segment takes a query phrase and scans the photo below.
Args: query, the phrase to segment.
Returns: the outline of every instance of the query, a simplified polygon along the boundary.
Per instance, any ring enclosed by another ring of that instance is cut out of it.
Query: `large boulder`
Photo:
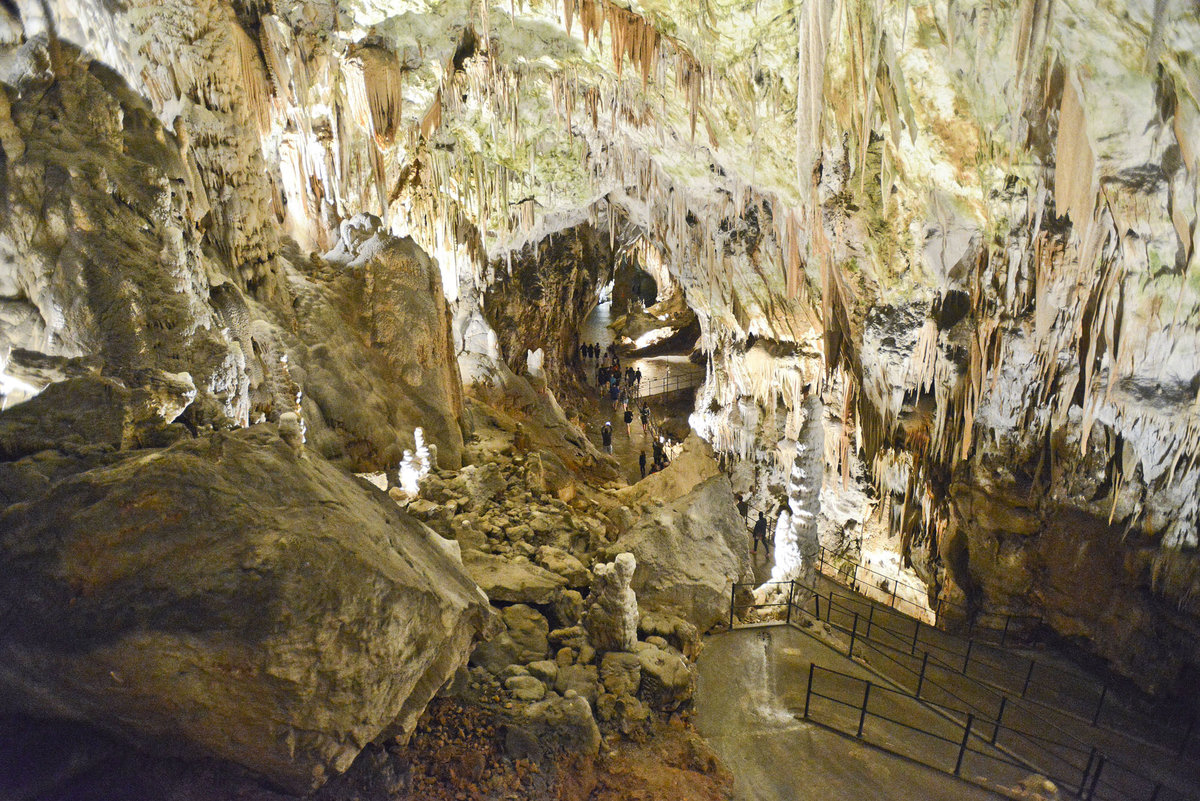
[[[739,518],[729,481],[724,475],[718,475],[704,481],[689,492],[667,505],[647,507],[631,529],[610,548],[609,552],[630,552],[636,557],[637,565],[631,585],[642,605],[670,609],[702,630],[706,630],[728,616],[730,587],[746,570],[747,533]]]
[[[8,610],[0,637],[0,709],[86,721],[151,751],[231,759],[291,792],[307,792],[332,774],[345,770],[371,740],[409,734],[429,699],[462,665],[476,637],[493,616],[479,589],[417,523],[382,494],[280,438],[274,425],[182,441],[164,449],[111,453],[72,475],[61,469],[44,483],[24,482],[28,496],[0,511],[0,606]],[[3,465],[7,474],[37,471],[57,462],[30,457]]]
[[[428,442],[435,445],[441,467],[456,468],[462,464],[463,440],[460,422],[463,411],[462,387],[451,341],[450,317],[437,265],[411,238],[392,237],[376,217],[361,215],[343,223],[338,247],[321,258],[297,265],[306,272],[290,271],[288,276],[298,323],[297,337],[287,336],[292,372],[302,389],[305,414],[310,423],[314,447],[327,457],[362,471],[394,469],[405,449],[416,449],[412,429],[421,426]]]
[[[515,559],[511,561],[501,556],[468,549],[463,552],[463,562],[466,572],[484,591],[490,600],[506,603],[524,603],[542,605],[550,603],[557,595],[559,589],[565,586],[567,580],[530,562]]]

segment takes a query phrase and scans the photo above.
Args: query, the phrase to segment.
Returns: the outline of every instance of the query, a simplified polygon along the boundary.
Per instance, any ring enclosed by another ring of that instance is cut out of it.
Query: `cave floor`
[[[734,798],[738,801],[793,801],[798,798],[855,799],[859,801],[890,801],[906,798],[934,801],[972,801],[999,798],[1003,796],[801,720],[810,661],[868,679],[873,676],[826,645],[787,626],[737,630],[709,637],[698,661],[697,728],[735,776]],[[931,727],[946,723],[929,712]]]

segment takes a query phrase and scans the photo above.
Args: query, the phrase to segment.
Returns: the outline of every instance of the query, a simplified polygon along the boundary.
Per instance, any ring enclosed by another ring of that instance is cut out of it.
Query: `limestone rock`
[[[546,687],[540,680],[532,676],[512,676],[505,680],[504,685],[507,691],[516,699],[529,702],[541,701],[546,695]]]
[[[584,600],[581,594],[575,590],[563,590],[555,597],[552,610],[555,617],[560,626],[568,627],[577,625],[581,622],[584,610]]]
[[[100,466],[49,483],[41,494],[0,511],[0,603],[23,611],[0,632],[0,690],[6,705],[34,714],[83,720],[152,750],[229,759],[294,792],[307,792],[331,774],[345,770],[365,744],[382,735],[408,735],[431,696],[453,675],[492,614],[474,584],[386,495],[361,484],[315,455],[299,459],[271,425],[180,442],[168,448],[119,454]]]
[[[594,706],[598,692],[597,684],[598,680],[598,671],[595,665],[575,664],[558,669],[555,683],[555,690],[566,697],[568,692],[573,691],[579,696],[587,699],[589,704]]]
[[[463,554],[463,564],[466,572],[484,591],[492,601],[510,603],[527,603],[541,605],[550,603],[559,589],[567,583],[563,578],[527,561],[511,561],[502,557],[473,550],[465,550]]]
[[[584,564],[565,550],[548,545],[538,547],[535,558],[536,562],[551,572],[561,576],[565,579],[568,587],[574,588],[588,586],[590,575]]]
[[[530,663],[526,666],[530,674],[548,685],[552,686],[555,682],[558,670],[558,665],[553,660],[543,660]]]
[[[456,489],[468,498],[472,508],[478,511],[484,509],[501,497],[508,486],[498,465],[493,462],[486,462],[478,465],[469,465],[463,468],[451,484],[452,488]]]
[[[537,740],[546,754],[561,751],[590,755],[598,753],[601,737],[589,704],[584,698],[577,696],[570,698],[552,697],[531,705],[524,710],[522,721]]]
[[[673,711],[688,703],[694,692],[695,679],[692,667],[678,654],[651,645],[639,644],[637,655],[641,670],[641,682],[639,694],[649,704],[656,709],[663,711]]]
[[[640,659],[636,654],[624,652],[607,652],[602,659],[599,672],[599,677],[606,691],[615,695],[635,695],[641,682],[641,670]]]
[[[635,593],[629,588],[637,563],[632,554],[622,552],[610,563],[597,565],[594,571],[595,579],[585,620],[591,642],[599,651],[627,651],[632,649],[637,637],[638,608]]]
[[[631,585],[642,604],[670,609],[702,630],[706,630],[727,617],[730,587],[742,575],[747,534],[737,515],[734,498],[727,477],[719,475],[702,482],[690,492],[669,505],[647,508],[632,529],[612,546],[610,552],[623,551],[633,553],[637,566]]]
[[[502,617],[507,627],[507,633],[517,647],[517,661],[524,664],[544,659],[548,650],[548,641],[547,637],[549,629],[546,619],[535,609],[525,604],[516,604],[503,609]]]

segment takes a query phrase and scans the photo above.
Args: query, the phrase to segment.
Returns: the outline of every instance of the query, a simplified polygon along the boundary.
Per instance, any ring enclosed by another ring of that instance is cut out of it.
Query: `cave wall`
[[[483,312],[496,334],[506,361],[519,372],[523,371],[527,351],[543,349],[546,355],[545,367],[550,375],[558,375],[574,359],[579,340],[577,330],[586,315],[596,304],[599,288],[612,279],[614,268],[613,244],[608,233],[589,223],[581,223],[537,241],[493,264],[496,280],[487,289],[483,299]]]

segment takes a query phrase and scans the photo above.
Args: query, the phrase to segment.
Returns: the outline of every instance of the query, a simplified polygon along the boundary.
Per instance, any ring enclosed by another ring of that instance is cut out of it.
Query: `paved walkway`
[[[974,711],[978,720],[1004,721],[996,739],[1004,747],[1059,780],[1065,791],[1077,792],[1086,774],[1097,798],[1151,799],[1156,782],[1163,784],[1156,799],[1200,799],[1200,742],[1181,755],[1167,746],[1173,741],[1145,728],[1151,722],[1118,715],[1126,706],[1115,693],[1107,697],[1109,726],[1089,725],[1098,703],[1094,688],[1103,686],[1103,678],[1090,676],[1049,649],[1034,652],[978,642],[925,625],[916,628],[915,621],[822,576],[817,579],[821,592],[833,591],[839,602],[831,616],[828,604],[821,615],[846,631],[856,627],[861,647],[866,639],[877,646],[856,648],[856,652],[876,671],[912,691],[922,668],[922,652],[929,651],[921,697],[955,709]],[[1096,781],[1095,748],[1108,759]],[[1030,671],[1030,658],[1036,659],[1038,670]],[[965,664],[967,676],[959,671]]]
[[[786,627],[735,630],[708,638],[698,663],[697,727],[734,774],[736,801],[895,801],[909,798],[924,801],[991,801],[1002,796],[799,719],[803,706],[810,661],[868,679],[873,675],[812,637]],[[931,726],[946,726],[945,720],[914,704],[909,711]]]

